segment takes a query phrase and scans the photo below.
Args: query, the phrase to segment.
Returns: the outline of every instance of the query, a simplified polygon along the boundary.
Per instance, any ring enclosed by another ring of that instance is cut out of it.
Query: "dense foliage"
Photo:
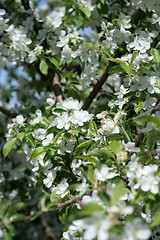
[[[47,0],[42,2],[37,0],[0,0],[0,52],[1,58],[0,67],[7,73],[6,82],[1,81],[0,114],[1,139],[0,172],[0,239],[9,240],[37,240],[53,239],[74,240],[140,240],[159,239],[160,209],[159,199],[160,173],[159,165],[160,151],[160,64],[160,3],[156,0],[107,0]]]

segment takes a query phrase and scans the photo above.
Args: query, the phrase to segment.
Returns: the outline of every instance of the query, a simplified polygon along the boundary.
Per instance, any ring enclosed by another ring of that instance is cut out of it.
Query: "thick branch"
[[[63,94],[59,80],[58,74],[56,73],[55,73],[52,83],[53,84],[53,88],[56,98],[57,102],[63,103]]]
[[[136,13],[134,15],[132,21],[135,25],[137,25],[142,15],[143,11],[140,9],[138,9]]]
[[[95,98],[97,94],[100,90],[102,86],[105,82],[109,75],[109,71],[110,67],[114,65],[114,63],[113,62],[109,62],[108,66],[107,66],[105,71],[102,75],[99,80],[96,84],[92,91],[87,98],[83,106],[82,107],[83,110],[87,110],[91,104],[94,98]]]
[[[9,117],[14,118],[19,114],[15,113],[12,113],[8,110],[0,106],[0,112],[1,112]]]
[[[21,0],[21,2],[23,6],[25,9],[25,10],[29,10],[30,9],[29,0]]]

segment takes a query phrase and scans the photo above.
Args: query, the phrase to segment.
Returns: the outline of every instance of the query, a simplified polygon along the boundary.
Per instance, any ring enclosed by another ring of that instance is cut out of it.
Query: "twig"
[[[56,236],[53,234],[50,227],[45,220],[41,220],[41,224],[44,226],[45,230],[46,236],[49,237],[54,240],[57,240]]]
[[[60,203],[56,206],[59,208],[60,208],[73,203],[79,203],[79,199],[80,201],[83,197],[83,196],[87,195],[91,195],[91,192],[85,194],[78,196],[77,196],[72,199],[66,201],[62,203]]]
[[[137,147],[138,146],[140,141],[144,134],[143,132],[139,131],[138,135],[135,142],[135,146]],[[150,114],[151,115],[156,112],[156,109],[158,105],[160,102],[160,94],[159,96],[154,107],[153,108]],[[145,122],[143,128],[143,129],[147,126],[147,122]]]
[[[19,114],[15,113],[12,113],[8,110],[0,106],[0,112],[1,112],[9,117],[14,118]]]
[[[63,103],[63,94],[61,86],[59,80],[58,74],[56,72],[55,75],[54,75],[52,83],[54,92],[56,97],[57,102]]]
[[[62,21],[61,26],[60,24],[60,28],[63,24],[70,16],[75,10],[74,8]]]

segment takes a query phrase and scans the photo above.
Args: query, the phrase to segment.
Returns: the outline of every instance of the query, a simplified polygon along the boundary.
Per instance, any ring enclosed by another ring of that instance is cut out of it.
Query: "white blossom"
[[[137,218],[135,219],[131,222],[127,222],[125,226],[125,236],[121,239],[126,240],[148,240],[151,235],[151,231],[148,226],[142,223],[141,219]]]
[[[94,170],[94,174],[97,180],[102,181],[107,181],[105,180],[113,178],[117,175],[115,174],[117,173],[109,171],[113,169],[112,168],[108,168],[108,167],[107,165],[103,165],[100,170],[96,169]]]
[[[43,179],[43,182],[46,187],[49,188],[51,187],[53,182],[56,177],[56,171],[54,170],[49,170],[45,173],[46,177],[46,178]]]
[[[65,177],[57,186],[53,187],[53,189],[52,190],[56,192],[56,194],[60,195],[62,197],[60,198],[64,198],[68,193],[69,195],[69,190],[67,190],[67,189],[69,185],[67,182],[67,180]]]
[[[90,120],[92,116],[85,110],[84,111],[82,110],[75,110],[71,116],[71,117],[70,121],[74,124],[78,124],[79,126],[83,126],[84,124],[84,122],[86,122]]]
[[[51,144],[52,140],[54,136],[53,133],[50,133],[50,134],[46,136],[46,137],[42,142],[43,147],[44,146],[49,146],[47,145]]]

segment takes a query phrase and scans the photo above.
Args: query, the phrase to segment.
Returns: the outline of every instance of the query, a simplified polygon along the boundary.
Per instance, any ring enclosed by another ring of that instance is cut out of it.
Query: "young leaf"
[[[41,73],[47,76],[48,72],[48,65],[45,63],[47,62],[41,61],[39,66]]]
[[[88,7],[84,7],[81,3],[79,6],[79,7],[81,11],[85,14],[87,18],[90,18],[91,14],[91,12],[89,8]]]
[[[124,63],[125,64],[120,64],[120,65],[125,71],[128,75],[131,75],[132,67],[133,66],[128,65]]]
[[[106,58],[106,60],[108,60],[112,62],[123,64],[126,64],[124,61],[110,57],[111,58]]]
[[[111,158],[115,158],[114,154],[104,149],[96,149],[92,150],[90,153],[89,151],[90,156],[94,156],[98,158],[100,160],[104,160],[105,158],[105,160],[109,158],[110,159]]]
[[[150,115],[140,115],[142,116],[138,116],[134,118],[134,121],[138,121],[147,122],[155,123],[159,125],[160,125],[160,119],[159,121],[158,117]]]
[[[23,214],[17,213],[15,214],[14,214],[8,219],[12,222],[21,221],[26,219],[26,218]]]
[[[68,213],[69,207],[66,207],[62,208],[62,209],[59,215],[59,220],[60,220],[62,224],[66,224],[66,220]]]
[[[154,56],[154,60],[159,64],[160,60],[160,54],[158,50],[153,48],[152,48],[150,52],[152,52],[150,53]]]
[[[55,58],[51,57],[49,58],[48,58],[51,63],[59,70],[60,70],[59,64],[57,60]]]
[[[119,141],[112,141],[109,145],[109,146],[113,153],[115,153],[117,155],[121,150],[121,145]]]
[[[97,127],[95,122],[91,119],[89,125],[89,129],[93,136],[96,137],[97,135]]]
[[[96,159],[90,156],[83,155],[79,155],[75,157],[78,159],[82,159],[86,161],[97,163],[97,161],[95,160]]]
[[[24,206],[25,205],[24,202],[19,202],[15,204],[10,206],[7,211],[6,215],[9,219],[14,213],[15,215],[17,211],[21,210]]]
[[[17,138],[13,138],[11,139],[7,142],[5,144],[3,148],[3,156],[6,157],[14,146],[17,140]]]
[[[21,141],[22,141],[25,135],[22,131],[21,133],[19,133],[17,134],[17,138]]]
[[[10,232],[5,229],[7,228],[4,228],[3,231],[3,239],[6,240],[12,240],[13,239]]]
[[[154,227],[160,224],[160,207],[153,216],[152,219],[151,225],[149,226]]]
[[[142,109],[143,105],[143,101],[141,101],[137,103],[134,103],[134,111],[137,113]]]
[[[115,187],[111,197],[112,204],[115,205],[116,205],[116,204],[119,200],[126,192],[127,190],[124,182],[122,181],[121,181],[117,183],[116,187]]]
[[[137,56],[138,52],[139,51],[135,51],[132,56],[131,61],[132,64]]]
[[[104,208],[101,206],[95,203],[90,203],[86,205],[81,209],[83,210],[80,210],[79,215],[81,216],[85,216],[90,215],[94,212],[100,211],[104,211]]]
[[[94,171],[93,170],[93,166],[91,165],[89,165],[87,175],[90,181],[93,183],[95,182]]]
[[[83,150],[87,148],[91,143],[90,141],[86,141],[81,143],[77,146],[78,149],[82,149]]]
[[[38,148],[34,149],[31,155],[31,161],[33,159],[42,153],[43,153],[44,149],[44,147],[40,146],[42,147],[36,147]]]

